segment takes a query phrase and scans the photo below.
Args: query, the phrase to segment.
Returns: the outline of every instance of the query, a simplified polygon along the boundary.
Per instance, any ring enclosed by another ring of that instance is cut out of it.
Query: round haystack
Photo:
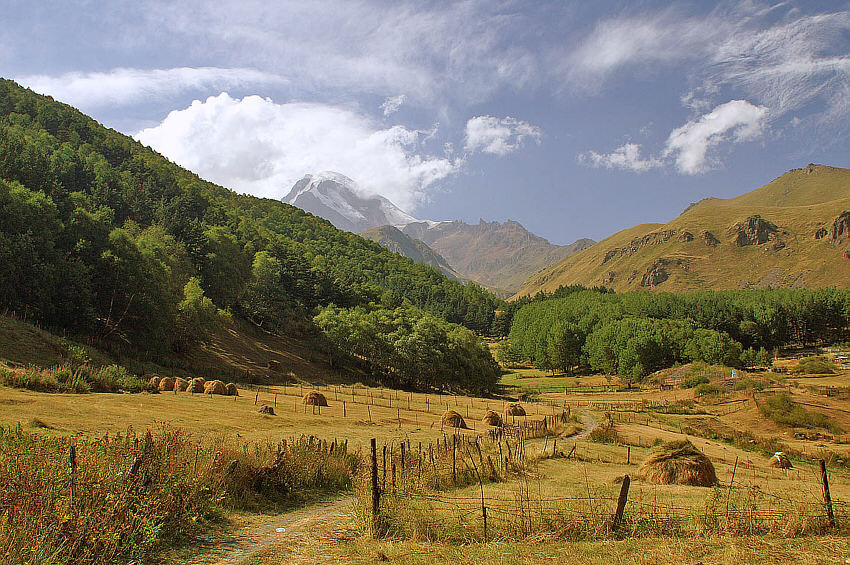
[[[325,396],[321,393],[317,391],[310,391],[303,396],[303,404],[307,405],[320,406],[328,406],[327,400]]]
[[[467,429],[467,426],[462,416],[457,412],[453,410],[448,410],[442,415],[441,422],[442,426],[446,427],[450,427],[463,429]]]
[[[237,387],[234,383],[228,383],[226,386],[226,394],[229,396],[239,396],[238,390]]]
[[[783,469],[787,469],[794,468],[790,460],[787,455],[783,452],[776,452],[771,458],[768,463],[768,466]]]
[[[518,403],[508,403],[505,408],[505,414],[509,416],[525,416],[526,412],[522,405]]]
[[[274,416],[275,414],[274,408],[270,406],[264,404],[259,408],[258,412],[261,414],[270,415]]]
[[[710,459],[706,456],[687,440],[679,440],[666,443],[659,447],[643,464],[638,472],[638,476],[641,480],[653,484],[675,484],[697,486],[713,486],[718,482],[714,467]]]
[[[482,420],[482,422],[486,425],[500,427],[503,423],[501,416],[496,412],[492,410],[488,410]]]
[[[176,392],[182,392],[187,390],[189,386],[189,382],[188,380],[178,377],[174,379],[174,385],[173,390]]]
[[[170,377],[164,377],[159,380],[158,386],[158,391],[174,391],[174,379]]]
[[[222,381],[218,380],[213,380],[204,384],[204,393],[210,395],[227,395],[227,391],[226,386]]]
[[[191,393],[203,393],[205,390],[205,380],[202,378],[192,378],[186,390]]]
[[[160,381],[161,381],[161,377],[157,376],[154,376],[150,378],[149,382],[151,386],[158,389]]]

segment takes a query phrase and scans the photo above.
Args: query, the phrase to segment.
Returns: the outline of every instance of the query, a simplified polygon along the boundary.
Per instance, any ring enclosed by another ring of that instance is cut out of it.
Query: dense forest
[[[278,201],[241,195],[201,179],[126,136],[105,127],[71,107],[36,94],[11,81],[0,79],[0,309],[15,311],[52,328],[120,342],[148,352],[177,351],[203,336],[204,326],[226,316],[239,316],[273,332],[307,327],[322,306],[386,308],[392,311],[404,303],[479,333],[489,333],[499,300],[478,286],[450,280],[436,270],[387,251],[377,244],[336,229],[328,222]]]
[[[777,346],[828,344],[850,339],[850,289],[795,290],[785,289],[699,292],[682,294],[625,293],[619,294],[575,289],[564,289],[565,297],[534,300],[520,308],[514,315],[509,339],[499,352],[503,360],[533,362],[539,369],[568,372],[592,370],[639,380],[651,372],[680,363],[699,361],[735,367],[767,364]]]

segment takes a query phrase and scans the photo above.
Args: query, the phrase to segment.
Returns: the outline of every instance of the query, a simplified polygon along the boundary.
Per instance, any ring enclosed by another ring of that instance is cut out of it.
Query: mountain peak
[[[315,215],[325,218],[338,228],[355,233],[384,225],[405,225],[419,220],[403,211],[387,199],[379,195],[366,196],[355,181],[344,175],[330,170],[318,173],[306,175],[295,183],[283,202],[296,206]]]

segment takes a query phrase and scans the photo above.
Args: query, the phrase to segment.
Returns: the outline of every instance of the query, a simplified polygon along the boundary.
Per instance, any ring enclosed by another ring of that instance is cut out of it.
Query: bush
[[[697,396],[706,396],[717,395],[721,394],[722,390],[718,386],[706,383],[697,385],[694,389]]]
[[[843,430],[833,422],[831,418],[821,413],[809,411],[793,401],[788,392],[772,396],[758,406],[761,412],[767,417],[778,424],[788,426],[808,428],[820,428],[839,433]]]
[[[706,384],[710,383],[710,379],[706,376],[699,375],[701,376],[696,376],[689,379],[685,380],[680,384],[680,388],[685,389],[690,389],[702,384]]]
[[[733,391],[752,390],[760,391],[765,388],[765,384],[763,382],[748,378],[740,380],[733,385]]]
[[[812,357],[799,360],[797,364],[789,370],[794,374],[813,374],[817,375],[826,374],[835,374],[837,367],[836,363],[832,363],[823,357],[817,356],[819,357]]]
[[[76,367],[62,365],[46,369],[35,367],[12,369],[0,367],[0,384],[11,387],[49,393],[70,393],[83,394],[92,392],[109,393],[122,392],[135,393],[144,391],[157,392],[155,387],[133,375],[123,367],[115,365],[104,367],[94,367],[87,365]]]

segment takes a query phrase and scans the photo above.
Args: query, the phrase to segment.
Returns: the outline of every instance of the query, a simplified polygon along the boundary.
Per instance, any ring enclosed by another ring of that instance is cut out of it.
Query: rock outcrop
[[[840,243],[847,240],[850,240],[850,211],[843,211],[838,217],[833,224],[830,235],[832,241],[836,243]]]
[[[779,232],[778,227],[771,222],[762,218],[758,215],[749,216],[745,221],[734,225],[730,230],[733,236],[733,241],[736,247],[741,247],[755,245],[761,245],[771,241],[775,241]]]
[[[607,251],[603,259],[603,264],[618,256],[623,257],[627,256],[630,257],[645,247],[663,244],[675,238],[681,242],[689,242],[694,240],[694,236],[691,232],[684,230],[664,230],[664,231],[648,233],[641,237],[633,239],[627,246],[613,248]]]
[[[701,232],[701,237],[705,244],[711,247],[717,246],[721,241],[713,235],[710,231],[705,230]]]

